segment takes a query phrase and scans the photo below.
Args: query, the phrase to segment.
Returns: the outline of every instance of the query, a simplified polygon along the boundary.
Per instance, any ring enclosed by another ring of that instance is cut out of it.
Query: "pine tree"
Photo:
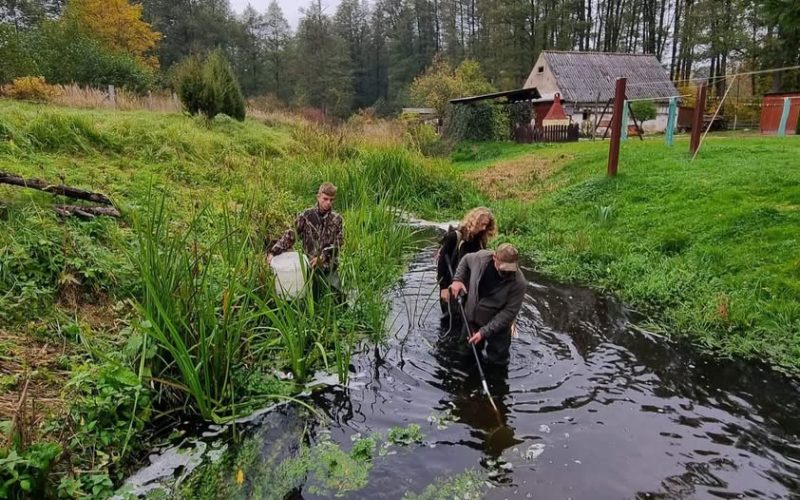
[[[288,69],[291,62],[289,58],[289,50],[291,35],[289,24],[276,0],[271,0],[263,19],[263,38],[264,56],[267,63],[267,74],[263,89],[265,93],[274,94],[285,102],[289,102],[291,95],[291,88]]]
[[[314,0],[301,19],[296,37],[296,101],[300,104],[321,108],[326,115],[343,117],[350,113],[354,96],[352,72],[347,45],[334,31],[332,22],[322,11],[321,0]]]

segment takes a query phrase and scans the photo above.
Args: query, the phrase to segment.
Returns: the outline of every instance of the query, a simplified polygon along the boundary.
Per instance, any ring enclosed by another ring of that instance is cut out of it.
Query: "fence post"
[[[695,106],[690,145],[690,151],[693,156],[699,147],[701,134],[701,130],[703,126],[705,110],[707,87],[707,83],[703,82],[699,87]]]
[[[108,87],[109,99],[113,108],[116,108],[116,99],[115,86],[113,85],[108,85]]]
[[[628,127],[630,115],[629,107],[629,103],[626,99],[623,106],[621,130],[621,140],[626,141],[628,137]]]
[[[786,135],[786,129],[791,105],[791,101],[789,97],[784,97],[784,103],[780,123],[778,130],[778,136],[782,137]]]
[[[671,147],[674,141],[674,134],[676,122],[677,114],[677,97],[672,97],[669,101],[669,109],[668,113],[667,126],[665,136],[665,140],[667,145]]]
[[[621,126],[623,106],[625,99],[626,77],[617,78],[616,83],[614,103],[614,107],[611,124],[612,129],[608,163],[608,167],[607,176],[614,176],[617,174],[619,158]]]

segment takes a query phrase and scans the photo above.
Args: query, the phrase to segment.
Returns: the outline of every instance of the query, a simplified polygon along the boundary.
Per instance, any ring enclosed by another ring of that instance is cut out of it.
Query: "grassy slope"
[[[550,156],[571,155],[562,168],[544,180],[538,178],[530,188],[539,189],[543,183],[555,190],[526,204],[515,200],[495,200],[502,231],[534,257],[536,266],[563,279],[575,280],[613,292],[671,333],[686,334],[700,344],[729,354],[759,357],[784,366],[800,369],[800,260],[798,256],[800,217],[800,137],[776,138],[708,138],[697,160],[691,163],[684,140],[669,149],[658,138],[646,141],[630,140],[623,145],[619,176],[613,180],[605,177],[608,142],[551,145],[532,154]],[[474,161],[459,164],[465,170],[472,170]]]

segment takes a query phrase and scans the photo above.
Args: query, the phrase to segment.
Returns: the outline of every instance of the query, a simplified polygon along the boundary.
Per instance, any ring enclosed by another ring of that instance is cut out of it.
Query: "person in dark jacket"
[[[502,366],[508,365],[513,322],[521,310],[527,286],[527,281],[518,266],[518,252],[511,244],[502,244],[494,251],[482,250],[464,257],[456,270],[450,290],[454,297],[466,293],[466,301],[464,306],[469,328],[469,343],[474,344],[480,353],[485,347],[487,360],[491,365]]]
[[[496,236],[497,228],[495,219],[490,210],[484,207],[477,207],[467,213],[458,227],[450,229],[444,237],[438,254],[437,271],[437,279],[440,289],[440,301],[443,313],[447,313],[450,299],[449,287],[452,283],[452,274],[464,256],[486,248],[490,240]]]

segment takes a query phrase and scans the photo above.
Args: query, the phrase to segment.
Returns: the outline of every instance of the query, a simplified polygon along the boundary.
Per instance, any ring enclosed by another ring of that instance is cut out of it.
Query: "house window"
[[[582,113],[582,120],[588,120],[590,115],[590,111],[588,110],[583,110]]]
[[[539,66],[537,69],[538,73],[543,73],[544,71],[544,66]]]

